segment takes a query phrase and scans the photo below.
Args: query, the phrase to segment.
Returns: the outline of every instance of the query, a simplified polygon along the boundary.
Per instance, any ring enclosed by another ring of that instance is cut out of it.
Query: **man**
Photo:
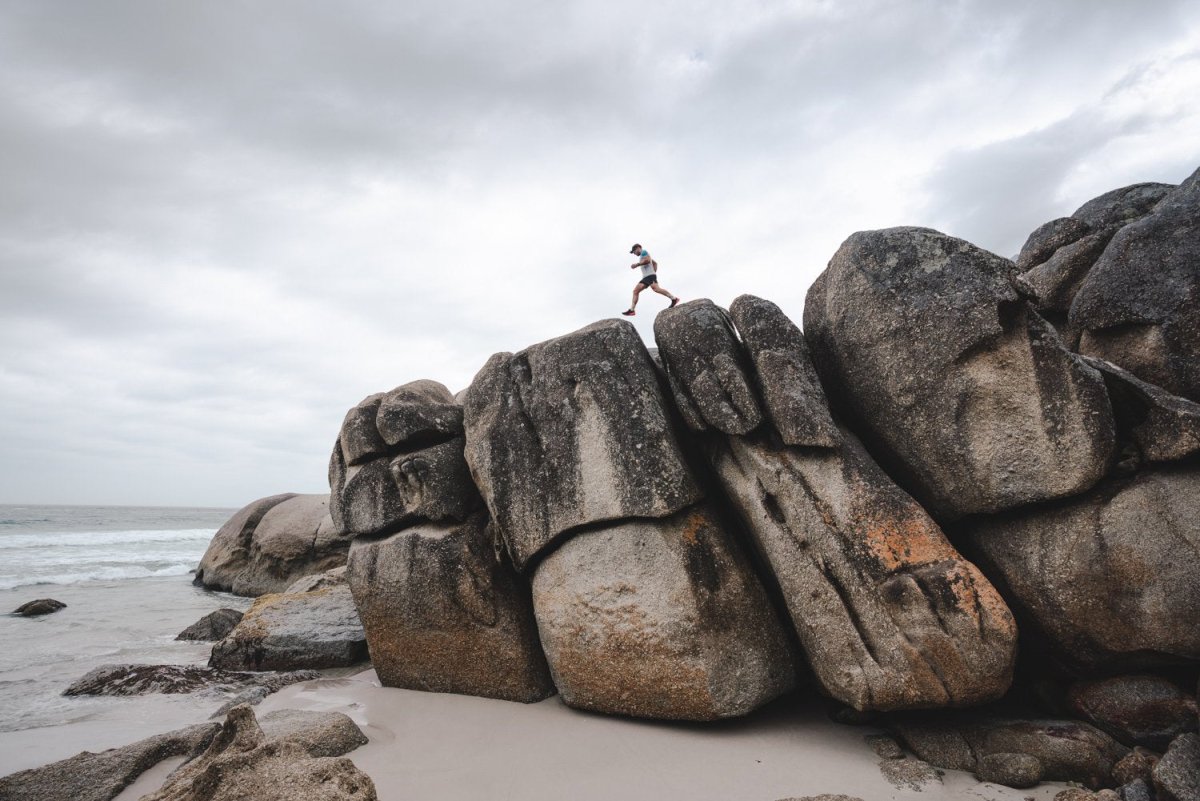
[[[636,312],[636,306],[641,292],[648,287],[657,293],[672,299],[669,308],[673,307],[679,302],[679,298],[673,295],[667,290],[659,285],[656,277],[657,264],[651,257],[649,252],[639,244],[633,244],[630,253],[639,256],[639,260],[630,265],[630,269],[641,268],[641,280],[634,286],[630,308],[621,313],[625,316],[634,316]]]

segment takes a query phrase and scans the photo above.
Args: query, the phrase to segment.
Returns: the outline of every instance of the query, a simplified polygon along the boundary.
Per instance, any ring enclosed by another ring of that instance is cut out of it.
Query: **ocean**
[[[82,750],[101,750],[194,722],[202,722],[227,699],[205,695],[74,698],[62,697],[62,690],[89,670],[108,663],[206,664],[212,644],[174,641],[176,633],[220,606],[245,609],[253,600],[193,587],[190,576],[218,528],[234,513],[233,509],[186,508],[0,505],[0,775],[70,756]],[[54,598],[68,604],[66,609],[43,617],[25,618],[7,614],[28,600]]]

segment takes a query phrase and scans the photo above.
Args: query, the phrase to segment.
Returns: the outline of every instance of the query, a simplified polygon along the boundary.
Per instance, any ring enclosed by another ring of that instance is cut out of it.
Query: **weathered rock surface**
[[[289,594],[283,593],[271,594],[258,598],[235,629],[212,648],[209,666],[230,670],[275,670],[318,669],[353,665],[368,660],[365,638],[348,584],[303,593]]]
[[[265,714],[257,721],[267,741],[285,741],[300,745],[310,755],[316,757],[332,757],[344,755],[367,743],[368,739],[355,723],[344,713],[326,711],[322,712],[288,709],[280,709]]]
[[[1086,363],[1101,373],[1107,386],[1113,405],[1119,434],[1135,446],[1143,462],[1165,462],[1183,459],[1200,452],[1200,404],[1169,393],[1154,385],[1142,381],[1132,374],[1109,362],[1099,359],[1081,356]]]
[[[718,478],[775,576],[816,677],[829,695],[862,711],[969,705],[999,698],[1009,687],[1016,654],[1016,628],[1005,602],[979,571],[953,548],[935,522],[876,466],[851,433],[843,430],[839,450],[803,450],[735,437],[711,445],[711,456]]]
[[[782,626],[749,565],[711,513],[701,505],[666,519],[628,521],[576,534],[538,564],[533,579],[533,601],[542,643],[557,687],[567,705],[600,712],[666,719],[707,720],[742,715],[793,687],[795,664]]]
[[[371,779],[345,757],[313,757],[303,744],[287,739],[270,739],[262,732],[249,707],[238,707],[233,710],[206,751],[171,774],[161,789],[143,797],[142,801],[287,801],[375,801],[377,796]]]
[[[1116,363],[1142,379],[1178,395],[1200,401],[1200,170],[1156,203],[1152,212],[1120,229],[1088,273],[1070,307],[1070,324],[1082,330],[1079,352]]]
[[[335,533],[329,511],[329,496],[284,494],[261,499],[244,507],[219,529],[201,560],[193,583],[243,596],[254,596],[281,591],[299,577],[344,565],[349,545],[348,538]]]
[[[176,636],[175,640],[216,641],[224,638],[241,620],[244,613],[236,609],[222,608],[206,615],[183,630]]]
[[[766,414],[785,444],[810,447],[836,447],[840,441],[840,434],[831,417],[824,391],[810,359],[807,344],[799,328],[773,302],[750,295],[741,295],[730,305],[730,314],[752,362],[753,374]]]
[[[1091,229],[1087,223],[1072,217],[1063,217],[1045,223],[1030,234],[1022,248],[1015,262],[1015,267],[1019,273],[1023,273],[1048,259],[1060,248],[1075,242],[1084,237]]]
[[[1161,755],[1141,747],[1136,747],[1131,752],[1116,763],[1113,768],[1113,780],[1120,785],[1126,785],[1140,780],[1149,783],[1152,778],[1152,772]]]
[[[330,461],[331,514],[335,527],[354,535],[389,534],[420,521],[463,521],[483,503],[473,483],[463,457],[463,410],[443,384],[421,379],[366,398],[347,413]]]
[[[1040,782],[1043,771],[1042,763],[1037,757],[1022,753],[990,753],[977,761],[976,776],[980,781],[994,783],[1016,788],[1026,788],[1034,786]]]
[[[1014,264],[963,241],[926,228],[898,228],[853,234],[808,291],[804,316],[806,337],[825,386],[854,417],[867,439],[928,509],[947,518],[1000,510],[1080,493],[1104,476],[1112,457],[1114,433],[1110,406],[1101,376],[1068,353],[1053,328],[1020,299],[1010,283]]]
[[[0,799],[7,801],[110,801],[145,771],[167,758],[180,756],[189,757],[208,747],[220,728],[217,723],[192,726],[147,738],[125,746],[96,753],[84,751],[70,758],[0,778]]]
[[[302,577],[286,588],[284,592],[288,594],[311,592],[317,590],[346,584],[348,580],[347,575],[347,565]]]
[[[225,691],[255,686],[265,687],[271,692],[293,683],[319,678],[319,674],[312,671],[297,671],[274,673],[239,672],[189,665],[107,664],[91,670],[64,691],[66,696],[83,695],[127,696],[155,693],[172,694],[189,693],[201,690],[218,690]]]
[[[1161,752],[1180,734],[1197,731],[1197,703],[1195,698],[1182,691],[1177,685],[1161,677],[1150,675],[1132,675],[1078,682],[1069,689],[1068,700],[1073,711],[1128,746],[1140,745]]]
[[[1003,718],[974,713],[946,713],[898,718],[891,722],[892,727],[907,747],[923,759],[940,768],[968,771],[983,775],[992,773],[1000,760],[992,759],[985,768],[982,763],[995,755],[1010,755],[1004,759],[1012,769],[1021,773],[1021,786],[1031,786],[1025,783],[1033,771],[1025,759],[1020,766],[1011,755],[1023,755],[1036,759],[1040,766],[1037,780],[1075,781],[1094,789],[1111,785],[1113,765],[1126,754],[1127,750],[1104,733],[1088,724],[1074,721]]]
[[[1178,467],[1141,472],[1132,478],[1110,481],[1083,496],[1052,506],[972,521],[963,528],[979,564],[1000,589],[1022,621],[1040,632],[1056,661],[1071,670],[1134,670],[1157,665],[1200,660],[1200,580],[1200,469]]]
[[[1177,188],[1175,185],[1159,183],[1140,183],[1109,191],[1086,202],[1070,216],[1088,225],[1090,230],[1118,229],[1149,214],[1167,196]]]
[[[1200,734],[1187,734],[1176,738],[1154,768],[1152,775],[1158,801],[1200,801]]]
[[[745,357],[726,312],[705,298],[687,302],[659,313],[654,320],[654,334],[673,394],[675,403],[688,427],[694,431],[714,430],[730,434],[745,434],[758,426],[763,418],[755,392],[744,367]]]
[[[518,570],[563,533],[586,525],[631,518],[654,518],[668,516],[700,500],[701,494],[674,435],[654,364],[634,327],[625,321],[601,321],[568,335],[534,345],[516,354],[496,353],[480,371],[465,396],[466,460]]]
[[[39,616],[53,613],[67,607],[66,604],[54,599],[40,599],[32,601],[26,602],[14,610],[12,614],[27,617]]]
[[[487,517],[482,512],[462,523],[422,524],[384,538],[356,538],[348,562],[350,583],[369,645],[372,662],[383,686],[430,691],[459,693],[526,702],[541,700],[555,692],[538,638],[528,583],[507,564],[498,560],[486,531]]]

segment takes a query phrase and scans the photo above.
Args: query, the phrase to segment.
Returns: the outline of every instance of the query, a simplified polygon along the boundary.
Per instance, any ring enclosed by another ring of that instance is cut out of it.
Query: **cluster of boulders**
[[[653,353],[627,321],[607,320],[515,353],[496,353],[459,394],[424,379],[367,398],[348,411],[330,459],[328,517],[314,525],[309,554],[344,552],[346,592],[382,683],[391,686],[534,702],[557,691],[570,706],[612,714],[679,720],[710,720],[742,715],[804,683],[859,713],[870,713],[921,759],[1017,786],[1058,778],[1100,788],[1122,785],[1123,798],[1189,799],[1184,756],[1197,748],[1196,684],[1200,667],[1200,224],[1200,171],[1179,186],[1145,184],[1109,193],[1034,231],[1015,262],[928,228],[897,228],[851,235],[807,293],[802,330],[772,302],[746,294],[724,309],[705,299],[684,303],[657,316]],[[252,503],[221,530],[196,580],[243,593],[279,592],[300,553],[259,534],[289,495]],[[319,667],[262,658],[276,623],[261,608],[317,602],[327,587],[263,597],[214,652],[214,666],[235,653],[234,667]]]

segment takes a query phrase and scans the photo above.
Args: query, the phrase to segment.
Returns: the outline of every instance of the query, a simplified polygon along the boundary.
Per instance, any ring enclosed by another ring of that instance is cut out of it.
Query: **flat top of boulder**
[[[1094,229],[1123,225],[1148,213],[1168,194],[1175,189],[1176,185],[1159,183],[1139,183],[1106,192],[1088,201],[1072,213],[1071,217],[1085,223]]]

